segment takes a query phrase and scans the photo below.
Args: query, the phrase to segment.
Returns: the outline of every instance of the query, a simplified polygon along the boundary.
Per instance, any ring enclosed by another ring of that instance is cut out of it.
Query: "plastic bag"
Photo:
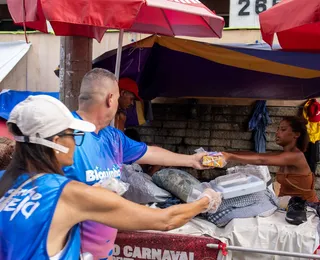
[[[173,169],[169,168],[170,169],[163,169],[154,174],[152,177],[153,182],[157,184],[159,186],[168,191],[174,195],[178,198],[185,202],[187,201],[188,195],[194,186],[196,186],[200,184],[198,180],[188,173],[184,171],[172,168]]]
[[[289,202],[290,198],[291,200],[291,196],[282,196],[284,197],[279,197],[278,200],[279,203],[278,204],[279,209],[283,210],[287,210],[287,209]]]
[[[219,168],[223,168],[227,163],[222,153],[218,152],[207,152],[207,155],[203,156],[202,160],[202,164],[203,166]],[[206,152],[202,147],[200,148],[195,150],[196,153],[205,152]]]
[[[256,165],[248,165],[250,164],[242,166],[237,166],[229,168],[226,171],[228,175],[231,174],[229,175],[240,173],[248,174],[253,175],[263,180],[267,185],[269,190],[275,194],[272,183],[272,179],[270,174],[268,166]]]
[[[127,183],[125,183],[119,179],[115,178],[107,178],[105,179],[104,179],[99,182],[100,186],[109,190],[116,193],[121,196],[128,190],[130,185]]]
[[[154,184],[151,177],[143,172],[141,167],[137,164],[133,164],[129,165],[123,165],[121,177],[121,180],[125,182],[130,184],[128,191],[124,195],[124,197],[129,200],[140,204],[144,204],[156,202],[165,202],[169,198],[173,196],[170,193]]]
[[[243,166],[237,166],[229,168],[226,170],[227,174],[243,173],[253,175],[265,181],[266,183],[270,181],[271,180],[271,176],[269,170],[267,166],[251,165],[245,165]]]

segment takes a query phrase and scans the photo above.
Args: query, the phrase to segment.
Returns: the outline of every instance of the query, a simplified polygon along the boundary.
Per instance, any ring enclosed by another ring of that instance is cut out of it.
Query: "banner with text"
[[[145,260],[145,259],[162,260],[217,260],[219,251],[215,249],[210,249],[205,246],[208,244],[217,244],[221,241],[210,237],[170,234],[158,232],[119,232],[116,239],[114,252],[113,256],[113,260]]]

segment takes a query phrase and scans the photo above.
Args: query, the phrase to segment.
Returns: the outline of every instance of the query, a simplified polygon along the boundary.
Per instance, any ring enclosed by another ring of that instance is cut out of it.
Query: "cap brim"
[[[86,132],[94,132],[96,129],[95,125],[89,122],[74,118],[74,119],[70,126],[68,127],[74,130],[76,130]]]
[[[136,100],[137,100],[141,102],[143,102],[142,98],[140,98],[140,96],[138,94],[134,93]]]

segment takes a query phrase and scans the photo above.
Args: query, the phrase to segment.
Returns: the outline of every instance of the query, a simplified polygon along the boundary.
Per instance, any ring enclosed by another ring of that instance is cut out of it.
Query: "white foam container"
[[[265,190],[266,188],[266,183],[258,177],[248,174],[240,173],[238,174],[232,174],[224,176],[218,177],[213,188],[217,191],[222,193],[223,198],[226,199],[232,198],[249,194]]]

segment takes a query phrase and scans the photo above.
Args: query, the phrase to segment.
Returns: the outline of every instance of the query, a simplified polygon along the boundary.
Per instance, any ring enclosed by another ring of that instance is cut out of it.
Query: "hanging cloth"
[[[255,152],[262,153],[266,152],[266,128],[271,122],[268,111],[266,105],[266,101],[264,100],[258,100],[256,103],[254,112],[249,122],[249,130],[254,132],[253,133],[254,140],[255,146]]]

